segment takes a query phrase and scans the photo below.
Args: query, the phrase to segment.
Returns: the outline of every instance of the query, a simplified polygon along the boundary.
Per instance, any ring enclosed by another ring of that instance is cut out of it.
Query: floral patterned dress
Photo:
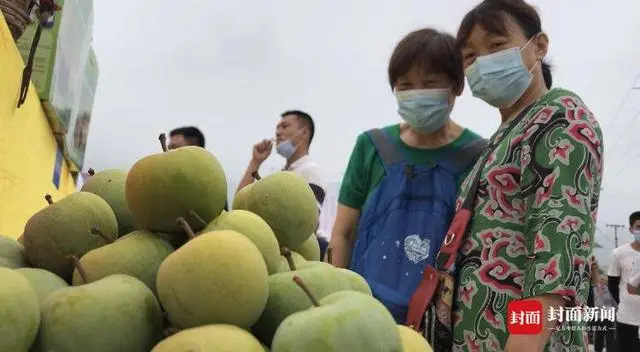
[[[475,166],[472,176],[481,168],[481,180],[475,202],[474,215],[459,254],[456,297],[453,310],[453,351],[484,351],[499,352],[504,350],[508,335],[507,304],[513,300],[548,294],[560,295],[567,299],[570,305],[582,306],[586,304],[590,282],[589,258],[592,250],[603,166],[602,132],[594,116],[577,95],[569,91],[555,88],[541,98],[517,124],[487,158],[486,162]],[[561,326],[552,333],[546,351],[586,352],[586,331],[567,329]],[[462,185],[458,207],[468,191],[473,177],[468,177]],[[491,139],[497,139],[509,127],[506,122]]]

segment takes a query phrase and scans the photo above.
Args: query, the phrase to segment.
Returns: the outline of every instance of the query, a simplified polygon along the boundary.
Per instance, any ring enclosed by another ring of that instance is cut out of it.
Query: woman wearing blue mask
[[[473,95],[498,109],[503,122],[491,139],[489,147],[463,184],[459,200],[470,198],[473,215],[459,244],[453,326],[453,351],[586,351],[586,331],[579,329],[585,322],[563,313],[585,305],[590,285],[589,257],[591,256],[602,173],[602,132],[593,114],[581,99],[571,91],[552,87],[549,67],[544,61],[550,40],[542,31],[540,18],[535,9],[522,0],[484,0],[465,16],[458,31],[457,40],[463,56],[466,77]],[[517,318],[528,310],[540,319],[526,322]],[[523,299],[535,299],[541,306],[527,304]]]
[[[464,83],[462,60],[453,36],[431,29],[421,29],[408,34],[397,45],[391,57],[388,67],[389,82],[397,102],[397,111],[403,122],[362,133],[358,136],[342,181],[338,199],[338,207],[331,237],[330,251],[332,264],[339,267],[350,268],[363,276],[372,288],[373,294],[389,308],[398,322],[404,323],[408,302],[419,281],[425,265],[432,261],[441,243],[453,211],[458,187],[486,144],[477,134],[459,125],[450,118],[455,99],[463,91]]]

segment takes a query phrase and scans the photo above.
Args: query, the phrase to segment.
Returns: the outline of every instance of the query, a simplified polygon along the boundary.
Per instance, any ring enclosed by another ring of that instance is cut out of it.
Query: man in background
[[[318,238],[326,242],[327,247],[331,238],[331,234],[337,211],[339,190],[341,182],[340,181],[327,184],[327,191],[321,210],[319,221],[319,226],[317,233]],[[326,247],[323,252],[326,251]]]
[[[315,134],[315,123],[310,115],[300,110],[292,110],[282,113],[276,127],[275,140],[275,151],[286,161],[282,171],[292,171],[302,176],[310,186],[316,198],[319,213],[325,198],[326,188],[324,175],[320,167],[309,154],[310,146]],[[236,193],[254,181],[254,175],[259,173],[260,168],[265,160],[270,156],[274,145],[274,139],[264,139],[253,146],[252,156],[245,172],[237,188]],[[328,243],[323,237],[317,236],[321,250],[321,257],[323,257]]]
[[[631,214],[629,218],[629,230],[635,240],[632,243],[621,246],[613,250],[613,254],[612,263],[608,272],[608,287],[611,294],[614,299],[618,304],[617,314],[616,337],[617,351],[640,351],[640,339],[639,335],[640,323],[640,296],[629,294],[628,286],[635,267],[640,260],[640,211]]]
[[[205,147],[205,138],[202,132],[198,128],[190,126],[173,129],[175,130],[170,131],[168,149],[170,150],[186,146],[199,146],[203,148]]]
[[[187,146],[198,146],[204,148],[205,146],[205,139],[204,135],[198,128],[191,126],[177,128],[171,131],[169,135],[169,142],[167,148],[171,150]],[[225,202],[224,210],[228,212],[228,201]]]
[[[599,319],[591,325],[593,338],[594,350],[596,352],[601,352],[606,348],[607,352],[615,352],[615,323],[606,319]],[[606,276],[600,276],[599,268],[596,260],[592,267],[592,276],[594,287],[592,287],[593,295],[593,301],[591,306],[600,309],[606,309],[612,307],[617,308],[617,304],[609,292],[607,285],[607,280]]]

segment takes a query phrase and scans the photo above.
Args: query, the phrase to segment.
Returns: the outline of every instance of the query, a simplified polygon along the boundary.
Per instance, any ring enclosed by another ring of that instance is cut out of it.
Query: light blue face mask
[[[395,93],[398,104],[398,112],[403,119],[412,129],[425,134],[432,133],[442,128],[448,120],[452,107],[450,103],[450,90],[446,89],[423,89],[417,90],[400,91]]]
[[[522,49],[515,47],[484,56],[478,57],[472,65],[468,67],[465,73],[470,88],[474,96],[483,100],[489,104],[497,108],[507,108],[512,106],[524,93],[531,83],[533,76],[531,72],[535,66],[529,70],[525,65],[521,53],[535,37],[533,37]]]
[[[296,145],[295,147],[293,143],[290,139],[283,142],[276,146],[276,152],[280,155],[286,159],[290,158],[295,152],[296,150]]]

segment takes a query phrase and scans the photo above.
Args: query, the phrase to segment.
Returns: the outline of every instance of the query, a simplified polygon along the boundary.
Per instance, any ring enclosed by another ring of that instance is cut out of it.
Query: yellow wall
[[[53,173],[57,149],[57,145],[38,97],[35,86],[31,84],[25,104],[18,108],[16,107],[24,64],[2,15],[0,12],[0,234],[15,237],[21,236],[25,224],[29,217],[46,205],[44,195],[49,192],[55,200],[75,191],[74,181],[65,161],[62,162],[59,190],[53,183]]]

